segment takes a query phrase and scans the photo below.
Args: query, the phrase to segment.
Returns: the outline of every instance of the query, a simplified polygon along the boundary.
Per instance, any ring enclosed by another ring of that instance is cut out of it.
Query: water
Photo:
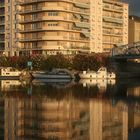
[[[100,80],[98,81],[82,80],[78,83],[73,82],[64,82],[50,83],[43,81],[34,81],[31,83],[22,82],[13,80],[12,81],[4,80],[0,82],[1,86],[0,91],[0,140],[139,140],[140,138],[140,80],[136,80],[128,79],[130,80],[112,81],[104,81]]]

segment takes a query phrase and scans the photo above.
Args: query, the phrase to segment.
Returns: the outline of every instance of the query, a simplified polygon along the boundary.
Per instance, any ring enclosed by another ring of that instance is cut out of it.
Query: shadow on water
[[[106,140],[104,139],[113,140],[136,140],[140,139],[140,79],[125,79],[120,81],[92,80],[83,80],[78,82],[78,83],[74,81],[60,82],[33,81],[29,83],[13,80],[4,80],[0,82],[0,127],[0,139],[4,140],[14,138],[24,139],[53,140],[73,140],[77,139],[84,140]]]

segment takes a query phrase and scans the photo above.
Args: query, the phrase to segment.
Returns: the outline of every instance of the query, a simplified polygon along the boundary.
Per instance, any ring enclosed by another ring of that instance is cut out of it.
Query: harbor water
[[[127,79],[119,81],[109,80],[111,81],[101,80],[82,80],[78,82],[72,81],[56,81],[34,80],[31,82],[21,82],[17,80],[4,80],[0,81],[0,140],[68,140],[140,140],[140,79]]]

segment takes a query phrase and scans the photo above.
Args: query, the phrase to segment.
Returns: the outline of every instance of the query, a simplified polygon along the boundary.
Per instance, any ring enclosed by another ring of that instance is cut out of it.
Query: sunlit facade
[[[5,2],[6,1],[2,0],[0,2],[0,50],[1,50],[0,54],[4,51],[5,47]]]
[[[1,51],[5,50],[4,54],[13,56],[14,55],[48,54],[55,54],[59,53],[68,54],[75,54],[79,52],[84,52],[88,53],[93,52],[109,52],[114,44],[127,44],[128,38],[128,4],[123,3],[118,0],[55,0],[4,0],[0,2],[0,10],[2,11],[0,15],[0,37],[1,35],[0,45]]]
[[[137,42],[140,41],[140,17],[134,16],[130,16],[129,19],[129,43]]]

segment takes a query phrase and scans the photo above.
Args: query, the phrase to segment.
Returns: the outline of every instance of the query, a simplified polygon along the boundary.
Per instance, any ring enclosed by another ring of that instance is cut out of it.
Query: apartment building
[[[103,52],[109,52],[110,49],[115,45],[120,45],[127,44],[128,42],[128,4],[123,3],[118,0],[103,0],[103,9],[102,32],[102,46]]]
[[[79,52],[87,52],[85,53],[94,52],[99,53],[105,52],[109,52],[113,45],[118,44],[127,44],[128,38],[128,4],[123,3],[118,0],[4,0],[0,2],[0,4],[4,7],[0,6],[3,12],[3,16],[4,26],[0,21],[0,27],[5,29],[5,36],[3,33],[3,40],[1,43],[1,49],[3,45],[2,51],[5,50],[4,54],[13,56],[14,55],[48,54],[55,54],[59,52],[65,54],[75,54]]]
[[[129,19],[129,43],[137,42],[140,41],[140,17],[134,16],[130,16]]]
[[[19,50],[22,52],[29,50],[31,54],[43,54],[55,54],[58,52],[60,52],[64,54],[70,54],[75,53],[79,51],[89,52],[90,48],[89,47],[89,32],[90,28],[89,19],[89,0],[77,0],[73,1],[69,0],[61,0],[57,1],[53,0],[37,0],[39,1],[31,0],[18,0],[16,3],[16,13],[17,11],[16,20],[16,46],[21,49]]]
[[[1,49],[0,53],[0,55],[3,51],[5,47],[5,4],[4,0],[0,1],[0,51]]]

